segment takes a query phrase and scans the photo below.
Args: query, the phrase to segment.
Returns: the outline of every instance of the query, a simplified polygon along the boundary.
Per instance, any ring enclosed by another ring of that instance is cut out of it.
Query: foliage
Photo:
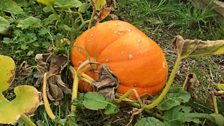
[[[0,56],[0,101],[0,123],[7,124],[12,124],[16,122],[24,113],[33,113],[35,110],[39,105],[39,92],[34,87],[26,85],[22,86],[17,86],[14,90],[16,97],[16,98],[11,101],[7,100],[3,95],[3,91],[7,90],[12,82],[14,78],[15,74],[15,64],[13,60],[9,57],[1,55]]]
[[[89,2],[82,2],[78,0],[68,1],[62,1],[58,0],[54,1],[47,1],[50,3],[49,6],[44,6],[40,4],[33,0],[29,1],[0,0],[0,23],[1,21],[0,30],[0,34],[4,34],[5,37],[3,38],[1,46],[6,46],[2,53],[4,54],[5,52],[12,57],[17,60],[23,59],[27,59],[37,53],[43,52],[40,50],[45,50],[44,52],[46,52],[49,46],[57,46],[57,43],[60,43],[62,39],[67,38],[72,41],[77,37],[88,22],[89,21],[85,21],[87,16],[91,14],[89,10],[90,4]],[[66,52],[69,46],[61,48]],[[6,49],[11,50],[10,53],[6,52]],[[42,2],[48,2],[43,0]]]
[[[176,106],[178,106],[182,104],[180,103],[185,103],[189,101],[190,99],[190,94],[186,91],[182,90],[184,89],[178,88],[174,88],[170,89],[164,100],[156,107],[160,110],[168,110]]]
[[[82,94],[80,98],[79,96],[79,100],[74,102],[75,105],[82,106],[88,109],[93,110],[99,110],[104,109],[104,114],[108,115],[110,114],[114,114],[118,112],[119,110],[117,105],[113,103],[108,99],[106,98],[102,95],[95,92],[89,92],[87,93],[83,95]]]
[[[164,123],[157,119],[153,117],[146,117],[148,118],[143,118],[139,120],[138,121],[135,125],[136,126],[165,126]]]

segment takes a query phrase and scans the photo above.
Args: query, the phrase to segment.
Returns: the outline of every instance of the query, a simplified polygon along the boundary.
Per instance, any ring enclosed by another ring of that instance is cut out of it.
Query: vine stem
[[[169,90],[169,89],[171,86],[174,80],[176,73],[179,68],[179,66],[181,62],[182,57],[178,54],[178,56],[175,63],[174,67],[171,73],[168,81],[165,87],[162,92],[159,96],[159,98],[158,96],[155,100],[154,99],[152,103],[144,106],[142,106],[146,109],[151,109],[158,105],[163,99],[166,95]]]
[[[71,66],[70,65],[69,69],[71,72],[74,80],[73,83],[72,96],[72,100],[76,99],[78,94],[78,86],[79,78],[75,69]],[[76,110],[76,106],[72,105],[71,108],[71,112],[74,114]]]
[[[53,120],[55,120],[55,118],[56,118],[51,109],[50,106],[47,96],[47,90],[46,92],[47,88],[47,79],[51,76],[53,75],[49,75],[47,71],[45,74],[44,72],[43,85],[43,100],[45,109],[49,117]]]
[[[22,114],[20,118],[29,126],[36,126],[34,123],[27,115],[23,114]]]
[[[213,94],[212,93],[212,98],[214,110],[214,113],[218,114],[219,113],[218,109],[216,96]]]

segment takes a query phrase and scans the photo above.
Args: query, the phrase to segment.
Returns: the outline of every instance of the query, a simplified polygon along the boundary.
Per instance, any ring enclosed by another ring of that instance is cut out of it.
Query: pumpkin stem
[[[181,62],[182,57],[179,55],[178,56],[175,63],[174,67],[171,73],[168,81],[165,87],[162,92],[159,96],[160,97],[158,97],[154,100],[153,100],[151,104],[147,105],[144,106],[145,109],[151,109],[158,105],[163,99],[166,95],[173,82],[178,69],[179,69],[179,66]]]
[[[213,94],[212,93],[212,98],[214,110],[214,113],[218,114],[219,113],[218,109],[216,96]]]
[[[96,81],[91,77],[88,75],[84,73],[81,74],[81,79],[88,82],[90,84],[92,84],[92,82]]]
[[[71,66],[70,65],[69,69],[71,72],[74,79],[73,83],[72,96],[72,100],[76,99],[77,98],[78,90],[78,86],[79,78],[77,73],[75,69]],[[72,105],[71,107],[71,111],[73,115],[74,115],[74,114],[76,110],[76,106]]]
[[[97,62],[94,60],[96,59],[90,58],[86,60],[80,65],[79,66],[77,69],[77,72],[80,73],[84,73],[87,69],[91,67],[91,64],[101,64]]]
[[[28,126],[36,126],[34,123],[27,115],[23,114],[22,113],[21,118]]]
[[[131,89],[129,90],[124,94],[121,96],[118,97],[120,98],[115,101],[118,103],[119,103],[125,99],[125,98],[129,97],[132,92],[133,92],[137,99],[140,105],[140,107],[144,105],[143,104],[141,99],[136,89]]]
[[[50,105],[47,97],[47,90],[46,92],[47,88],[47,79],[53,75],[51,73],[50,75],[47,71],[45,74],[44,72],[43,85],[43,100],[45,109],[49,117],[53,120],[55,120],[56,117],[55,116],[53,113],[51,107],[50,109]]]

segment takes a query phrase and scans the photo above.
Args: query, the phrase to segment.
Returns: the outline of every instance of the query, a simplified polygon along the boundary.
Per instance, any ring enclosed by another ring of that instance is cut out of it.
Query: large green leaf
[[[7,21],[9,20],[7,20],[3,17],[0,16],[0,34],[6,34],[7,31],[10,25],[11,24]]]
[[[9,124],[15,123],[20,117],[21,115],[25,113],[29,113],[35,110],[39,105],[39,93],[34,87],[26,85],[22,86],[18,86],[14,89],[15,95],[16,93],[16,97],[14,100],[10,101],[8,101],[0,102],[0,123]]]
[[[165,124],[159,120],[153,117],[148,117],[146,118],[142,118],[139,120],[137,122],[134,126],[165,126]]]
[[[165,122],[166,126],[180,126],[187,122],[200,123],[200,120],[198,120],[202,118],[209,119],[210,119],[210,115],[205,113],[191,113],[191,108],[187,106],[177,106],[165,112],[164,117]]]
[[[163,110],[168,110],[172,108],[173,107],[180,105],[181,103],[185,103],[189,101],[191,96],[190,95],[187,91],[185,91],[180,88],[172,88],[174,89],[170,89],[170,90],[163,101],[157,106],[158,109]]]
[[[97,110],[104,109],[104,114],[108,115],[111,114],[117,113],[119,110],[117,106],[108,99],[102,95],[98,93],[94,92],[89,92],[84,95],[80,97],[79,98],[79,99],[76,104],[76,106],[83,106],[88,109],[93,110]]]
[[[0,0],[0,10],[11,13],[12,14],[21,14],[23,11],[20,6],[18,6],[16,2],[12,0]]]
[[[108,103],[109,102],[107,102],[105,97],[99,94],[94,92],[90,92],[90,93],[85,94],[83,104],[86,108],[93,110],[105,109]]]
[[[30,17],[27,18],[23,20],[20,20],[17,26],[18,27],[23,28],[21,29],[34,28],[39,28],[41,25],[41,20],[38,18],[30,16]]]
[[[38,106],[40,101],[39,98],[39,93],[34,87],[26,85],[21,86],[17,86],[14,90],[16,97],[14,100],[10,101],[7,100],[2,94],[3,91],[7,90],[13,80],[13,79],[15,75],[15,65],[14,60],[7,56],[0,55],[0,123],[7,124],[12,124],[16,122],[20,117],[22,114],[27,113],[32,113]]]
[[[214,114],[210,114],[210,116],[214,118],[213,122],[214,122],[219,126],[224,126],[224,117],[220,114],[212,113]]]

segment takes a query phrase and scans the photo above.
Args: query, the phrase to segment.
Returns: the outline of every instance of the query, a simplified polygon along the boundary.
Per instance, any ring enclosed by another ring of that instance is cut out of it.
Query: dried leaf
[[[60,75],[63,69],[67,66],[68,62],[68,58],[64,55],[60,54],[61,55],[42,54],[37,54],[35,58],[37,62],[38,78],[38,79],[36,82],[35,86],[39,86],[43,79],[44,73],[48,72],[48,73],[53,75],[47,79],[47,94],[48,98],[52,101],[55,101],[55,104],[58,104],[58,100],[59,102],[63,97],[64,99],[64,93],[71,93],[71,91],[62,80]]]
[[[188,74],[186,80],[185,81],[185,85],[184,89],[188,91],[190,94],[192,99],[197,99],[196,90],[199,86],[200,85],[198,80],[195,74]]]
[[[102,7],[104,8],[100,9],[100,11],[96,13],[94,19],[98,22],[102,21],[102,20],[108,16],[113,9],[110,7]]]
[[[189,56],[200,56],[217,55],[224,54],[224,40],[208,41],[196,40],[192,40],[188,39],[184,40],[183,37],[178,35],[179,36],[176,36],[174,41],[174,45],[177,50],[178,54],[183,58],[185,58]]]
[[[98,74],[99,74],[99,75],[98,79],[94,82],[92,84],[94,87],[95,91],[100,92],[98,93],[102,94],[108,98],[114,100],[117,87],[118,87],[119,82],[117,77],[110,71],[109,67],[105,65],[101,65],[101,68]]]
[[[15,75],[15,66],[14,60],[7,56],[0,55],[0,123],[7,124],[12,124],[16,122],[20,117],[22,114],[27,113],[32,114],[39,105],[40,101],[40,93],[34,87],[26,85],[21,86],[17,86],[14,90],[16,97],[16,98],[10,101],[3,96],[2,92],[8,89],[13,80],[13,79]]]

